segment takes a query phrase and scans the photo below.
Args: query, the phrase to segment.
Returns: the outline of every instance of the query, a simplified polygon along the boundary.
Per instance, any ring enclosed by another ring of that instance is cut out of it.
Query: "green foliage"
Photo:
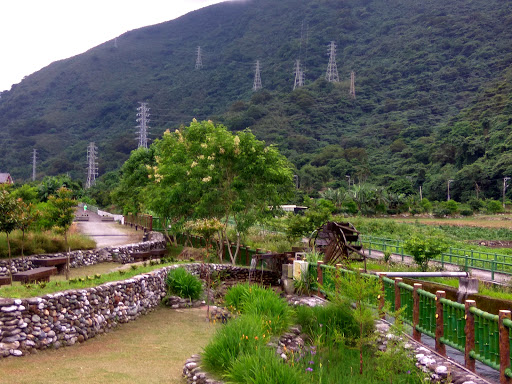
[[[290,165],[274,146],[267,146],[255,138],[249,130],[233,134],[223,126],[204,121],[200,123],[194,120],[190,125],[172,133],[167,131],[162,139],[154,143],[156,166],[151,170],[150,177],[153,182],[148,185],[149,208],[161,217],[176,223],[175,227],[179,227],[179,223],[191,219],[215,218],[226,223],[232,218],[237,233],[244,233],[273,206],[281,204],[289,195],[292,189],[292,176]],[[227,240],[226,225],[221,230],[222,236],[218,241]],[[231,262],[236,263],[236,254],[230,253]]]
[[[245,354],[236,360],[225,377],[230,382],[234,383],[261,384],[275,383],[284,384],[305,384],[310,382],[308,377],[302,372],[287,364],[272,350],[267,347],[263,347],[255,352],[257,353]]]
[[[245,284],[238,284],[229,289],[224,298],[224,303],[227,308],[234,312],[245,314],[251,314],[256,315],[268,322],[269,326],[273,333],[279,333],[289,327],[291,318],[291,311],[286,302],[282,299],[272,290],[263,288],[257,285]]]
[[[447,243],[441,236],[429,236],[427,237],[415,235],[405,240],[404,247],[406,251],[412,255],[415,262],[423,272],[428,269],[428,262],[440,255],[449,247]]]
[[[206,369],[210,372],[222,375],[228,373],[236,360],[242,355],[257,348],[264,348],[270,334],[266,324],[256,315],[245,315],[230,321],[219,330],[214,337],[204,349],[202,356],[202,361]]]
[[[351,309],[346,303],[339,305],[330,303],[326,305],[314,307],[302,306],[297,307],[295,311],[297,322],[301,325],[302,329],[312,340],[333,338],[338,334],[343,334],[354,339],[358,336],[359,328]]]
[[[501,202],[496,200],[495,200],[490,199],[485,201],[485,209],[487,213],[494,214],[499,213],[504,211],[504,209]]]
[[[187,298],[191,300],[198,300],[202,291],[202,286],[201,282],[198,277],[195,276],[190,273],[183,267],[180,267],[169,270],[166,280],[169,295],[176,295],[183,298]]]

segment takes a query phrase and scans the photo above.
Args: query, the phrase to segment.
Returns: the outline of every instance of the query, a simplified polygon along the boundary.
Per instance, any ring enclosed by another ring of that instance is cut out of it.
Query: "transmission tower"
[[[304,74],[302,70],[301,69],[300,60],[296,60],[295,69],[295,78],[294,85],[293,89],[299,88],[303,86],[304,86]]]
[[[326,75],[326,80],[329,82],[339,82],[339,78],[337,69],[336,60],[336,45],[334,41],[333,40],[330,44],[329,51],[329,61],[327,70]]]
[[[95,179],[98,174],[97,155],[97,148],[94,143],[95,142],[90,142],[87,151],[87,160],[88,164],[87,175],[86,188],[89,188],[95,184]]]
[[[261,73],[260,63],[258,59],[256,62],[256,64],[255,73],[253,85],[253,91],[257,91],[262,88],[261,75],[260,71]]]
[[[355,72],[353,71],[351,71],[350,85],[350,89],[349,94],[351,97],[355,99],[356,98],[355,85]]]
[[[32,181],[35,181],[36,177],[36,162],[37,150],[35,149],[33,149],[32,167]]]
[[[203,66],[202,61],[201,47],[199,45],[197,48],[197,56],[195,65],[195,69],[198,70],[202,69]]]
[[[137,118],[136,120],[138,124],[137,129],[138,127],[138,148],[148,148],[148,140],[147,136],[150,127],[148,125],[150,120],[149,117],[150,116],[149,112],[149,108],[146,103],[141,102],[139,107],[137,109]]]
[[[309,23],[305,23],[305,20],[302,21],[301,32],[301,38],[300,51],[299,60],[301,61],[302,67],[302,80],[303,84],[305,84],[306,74],[306,68],[308,57],[308,52],[309,30]],[[305,54],[303,59],[302,53],[304,49]],[[305,33],[304,31],[305,28]]]

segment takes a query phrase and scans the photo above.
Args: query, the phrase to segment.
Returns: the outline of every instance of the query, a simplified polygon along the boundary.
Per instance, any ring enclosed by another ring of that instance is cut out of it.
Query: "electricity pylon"
[[[197,52],[197,56],[195,65],[195,69],[198,70],[202,69],[203,66],[202,61],[202,57],[201,48],[202,47],[198,46],[196,52]]]
[[[150,116],[149,112],[149,108],[146,103],[141,102],[139,107],[137,109],[137,117],[136,121],[140,124],[137,126],[138,130],[138,148],[148,148],[148,140],[147,136],[150,127],[148,125],[150,120],[149,117]]]
[[[302,70],[301,69],[300,60],[296,60],[295,69],[295,78],[294,85],[293,89],[299,88],[303,86],[304,86],[304,74]]]
[[[260,63],[258,59],[256,62],[256,64],[255,73],[253,85],[253,91],[257,91],[262,88],[261,75],[260,71],[261,73]]]
[[[355,72],[353,71],[351,71],[350,85],[349,96],[355,99],[356,98],[355,85]]]
[[[326,80],[329,82],[339,82],[339,78],[337,69],[336,60],[336,45],[334,41],[331,41],[329,49],[329,61],[326,73]]]
[[[98,175],[97,152],[97,148],[94,143],[95,142],[90,142],[87,151],[87,159],[88,165],[87,174],[86,189],[87,189],[94,185],[97,174]]]

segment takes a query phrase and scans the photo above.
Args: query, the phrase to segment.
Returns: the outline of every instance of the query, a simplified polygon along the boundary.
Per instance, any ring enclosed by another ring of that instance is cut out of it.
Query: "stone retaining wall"
[[[69,252],[71,260],[70,267],[74,268],[112,261],[122,263],[127,263],[135,261],[131,255],[133,252],[139,252],[148,251],[154,249],[161,249],[166,247],[166,241],[163,235],[157,232],[151,232],[149,241],[139,243],[120,246],[103,248],[91,250],[81,250]],[[68,255],[65,253],[57,253],[55,254],[50,254],[32,255],[23,259],[19,258],[12,259],[11,263],[13,274],[19,272],[26,271],[37,267],[32,263],[32,259],[42,258],[62,257]],[[8,276],[8,260],[2,259],[0,262],[0,276]]]
[[[127,280],[107,283],[94,288],[66,291],[28,299],[0,299],[0,357],[19,356],[50,347],[55,348],[82,342],[100,333],[104,333],[119,324],[131,321],[153,309],[160,304],[166,293],[165,280],[169,269],[183,266],[193,274],[198,275],[205,272],[205,267],[213,271],[221,271],[226,278],[243,280],[249,273],[247,268],[224,265],[212,265],[195,263],[169,266]],[[277,283],[279,277],[267,270],[264,274],[264,281]]]

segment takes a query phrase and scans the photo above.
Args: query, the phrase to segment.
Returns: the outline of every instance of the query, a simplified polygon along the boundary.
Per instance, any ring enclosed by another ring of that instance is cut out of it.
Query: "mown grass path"
[[[86,383],[90,384],[101,383],[165,383],[169,384],[183,383],[181,376],[184,361],[193,354],[199,353],[213,334],[216,327],[205,321],[206,309],[173,310],[163,307],[133,322],[121,325],[112,332],[91,339],[82,344],[57,350],[42,351],[36,354],[18,358],[11,358],[0,360],[0,383]]]

